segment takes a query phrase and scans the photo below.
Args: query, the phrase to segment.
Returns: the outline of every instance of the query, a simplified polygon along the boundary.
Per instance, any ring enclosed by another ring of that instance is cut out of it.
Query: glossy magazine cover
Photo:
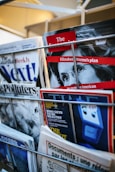
[[[38,168],[33,166],[36,165],[36,160],[33,154],[29,151],[27,150],[29,149],[35,151],[34,142],[33,138],[7,126],[3,124],[0,124],[0,169],[1,171],[4,170],[12,172],[14,171],[17,172],[32,172],[33,170],[37,171],[35,170]]]
[[[74,86],[78,88],[93,89],[115,89],[115,65],[114,61],[115,53],[115,19],[111,20],[105,21],[83,25],[61,30],[49,32],[44,34],[44,41],[45,45],[51,45],[55,44],[55,46],[48,49],[46,53],[47,59],[47,63],[51,88],[65,87],[72,87]],[[74,41],[72,48],[70,44],[64,45],[65,41],[67,43],[72,42],[70,41]],[[56,44],[60,44],[62,46],[56,46]]]
[[[76,89],[78,90],[56,89],[42,89],[40,90],[41,94],[41,97],[45,99],[50,99],[50,102],[45,101],[45,104],[43,101],[43,105],[44,121],[45,119],[47,125],[56,133],[60,135],[67,140],[71,141],[80,145],[82,145],[93,149],[97,149],[112,152],[114,152],[113,137],[113,108],[112,106],[108,106],[109,103],[113,103],[113,93],[112,91],[98,90],[82,90]],[[101,105],[106,102],[106,106]],[[68,103],[64,101],[69,101],[69,103]]]

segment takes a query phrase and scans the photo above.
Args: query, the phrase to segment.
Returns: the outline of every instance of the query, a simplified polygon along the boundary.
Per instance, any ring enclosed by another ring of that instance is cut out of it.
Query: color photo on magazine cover
[[[83,145],[90,148],[113,152],[114,151],[113,140],[113,108],[112,106],[108,106],[109,103],[113,103],[113,93],[112,91],[98,90],[79,90],[50,89],[41,89],[41,97],[45,99],[51,99],[52,101],[52,102],[47,102],[43,103],[44,117],[48,125],[52,130],[66,139],[73,142],[77,142],[79,145]],[[70,107],[71,102],[69,104],[63,102],[68,100],[69,101],[80,102],[79,103],[79,104],[72,103],[72,106]],[[106,106],[97,105],[95,105],[99,103],[107,103]],[[54,100],[62,101],[62,102],[53,102],[53,101]],[[89,103],[94,103],[92,104]]]
[[[14,147],[16,146],[11,146],[5,143],[1,142],[0,143],[0,170],[4,170],[2,169],[12,172],[16,171],[17,172],[29,172],[32,170],[29,170],[29,163],[27,151]]]
[[[8,126],[1,123],[0,124],[0,171],[5,170],[9,172],[25,172],[25,171],[29,172],[36,171],[37,168],[34,168],[34,165],[36,165],[36,162],[35,155],[31,153],[28,149],[35,150],[34,142],[33,138],[23,133],[9,127]]]

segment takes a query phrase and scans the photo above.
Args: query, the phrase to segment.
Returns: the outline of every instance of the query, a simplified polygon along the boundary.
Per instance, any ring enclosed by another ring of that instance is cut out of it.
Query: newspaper
[[[39,157],[38,155],[38,160],[39,166],[41,171],[52,171],[60,172],[58,171],[64,172],[71,171],[69,172],[80,171],[92,171],[109,172],[112,167],[112,159],[110,155],[109,157],[109,154],[105,156],[102,156],[102,154],[95,150],[93,152],[92,148],[91,150],[83,146],[78,145],[70,142],[64,139],[58,135],[52,132],[48,127],[49,126],[42,126],[41,128],[39,144],[38,148],[38,152],[48,155],[50,156],[48,157]],[[53,159],[48,159],[52,157]],[[68,165],[70,166],[68,170]],[[61,160],[63,161],[58,161]],[[68,164],[71,163],[70,165]]]
[[[43,76],[44,71],[43,70],[45,60],[44,51],[43,49],[39,49],[42,45],[43,47],[42,37],[36,37],[32,38],[28,38],[23,40],[10,43],[4,44],[0,46],[0,82],[3,83],[12,83],[16,82],[21,83],[31,83],[37,86],[45,87],[44,86],[45,84]]]
[[[40,128],[43,123],[43,115],[42,111],[41,104],[38,100],[40,98],[40,94],[39,92],[40,88],[36,87],[31,84],[30,85],[26,84],[0,84],[0,119],[1,123],[3,123],[17,130],[33,137],[35,142],[36,147],[37,146],[39,139]]]
[[[33,153],[29,151],[29,149],[33,151],[35,150],[35,147],[33,138],[23,133],[9,127],[5,125],[0,123],[0,153],[1,157],[0,166],[0,170],[6,170],[10,172],[16,171],[21,172],[33,172],[33,171],[37,172],[37,164],[36,157]]]

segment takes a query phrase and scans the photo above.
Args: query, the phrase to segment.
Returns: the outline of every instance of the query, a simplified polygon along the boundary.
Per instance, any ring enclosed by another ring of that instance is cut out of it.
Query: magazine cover
[[[91,88],[104,89],[102,88],[108,89],[115,88],[115,67],[114,63],[115,51],[115,19],[111,20],[100,22],[79,26],[74,27],[62,30],[55,31],[49,32],[44,34],[44,44],[51,46],[46,53],[47,57],[47,62],[50,84],[50,88],[61,87],[72,87],[74,86],[82,88]],[[73,47],[68,43],[73,41]],[[55,46],[60,43],[62,46]],[[110,57],[112,58],[110,64],[109,61]],[[67,43],[64,45],[65,41]],[[55,45],[53,48],[53,43]]]
[[[16,129],[11,129],[10,127],[0,124],[0,171],[5,170],[11,172],[33,172],[33,170],[37,172],[37,166],[35,157],[36,156],[31,153],[25,149],[30,149],[34,151],[35,149],[34,145],[34,141],[32,137],[29,136],[15,130]],[[34,160],[33,157],[33,155],[34,156]],[[36,164],[36,167],[33,166],[35,166]]]
[[[40,128],[43,123],[43,117],[41,105],[39,101],[38,100],[40,97],[39,88],[31,85],[25,84],[27,85],[15,84],[1,84],[0,87],[0,121],[5,124],[24,133],[33,137],[35,142],[36,147],[37,145],[39,140],[39,136]]]
[[[111,171],[112,164],[111,163],[112,159],[109,155],[103,156],[101,155],[103,154],[97,152],[84,147],[70,142],[66,140],[61,137],[57,136],[58,135],[52,132],[49,132],[48,126],[42,126],[41,129],[40,136],[40,140],[38,148],[38,152],[48,155],[49,155],[49,157],[45,156],[40,158],[41,157],[38,157],[38,161],[42,170],[45,169],[44,171],[51,171],[56,170],[57,172],[61,171],[64,172],[68,171],[72,172],[85,171],[96,171],[100,172],[105,171]],[[52,157],[53,159],[50,158]],[[64,165],[63,163],[64,161]]]
[[[114,126],[113,116],[114,118],[113,111],[113,106],[109,106],[108,107],[109,103],[113,103],[113,93],[110,89],[109,91],[105,90],[82,90],[78,89],[74,90],[60,89],[49,89],[45,88],[47,89],[42,89],[40,90],[41,96],[41,98],[46,99],[42,104],[43,105],[43,109],[44,119],[46,123],[50,128],[50,129],[64,138],[72,142],[85,146],[89,148],[102,150],[112,152],[114,152],[114,148],[113,139],[114,131],[113,124]],[[102,105],[105,104],[105,106]]]
[[[99,45],[97,48],[100,48],[98,52],[97,53],[101,55],[102,55],[102,51],[103,50],[103,54],[105,54],[107,50],[107,46],[109,42],[107,42],[107,40],[111,42],[112,41],[114,40],[110,38],[113,38],[115,33],[115,19],[111,19],[111,20],[102,21],[88,24],[77,26],[60,30],[53,31],[47,32],[44,33],[43,38],[44,44],[47,46],[49,46],[47,52],[46,50],[47,55],[57,55],[52,53],[57,52],[62,52],[66,50],[71,49],[71,46],[69,42],[73,42],[74,46],[74,48],[78,48],[78,45],[89,45],[89,40],[90,42],[90,44]],[[103,45],[105,44],[105,48],[100,46],[100,43]],[[76,42],[77,40],[78,42],[78,43]],[[57,46],[55,45],[58,44]],[[112,48],[114,47],[113,45]],[[102,49],[101,51],[101,47]]]
[[[114,89],[115,87],[115,65],[114,61],[115,61],[114,57],[104,57],[88,56],[80,57],[82,56],[75,56],[75,63],[73,57],[68,55],[69,56],[55,56],[55,58],[52,56],[48,56],[47,58],[47,62],[49,66],[52,66],[52,70],[54,71],[55,75],[52,75],[50,82],[52,88],[70,88],[91,89]],[[57,80],[56,76],[57,74],[58,78]]]
[[[43,72],[44,60],[45,62],[44,50],[42,49],[37,49],[40,48],[43,44],[42,37],[36,37],[32,38],[28,38],[23,40],[10,43],[1,45],[0,48],[0,82],[3,83],[12,83],[16,82],[21,83],[30,83],[34,84],[37,86],[44,86]]]

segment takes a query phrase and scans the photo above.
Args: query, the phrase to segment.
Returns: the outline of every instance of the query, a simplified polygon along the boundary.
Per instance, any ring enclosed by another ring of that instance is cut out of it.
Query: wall
[[[4,30],[0,29],[0,45],[3,44],[12,42],[17,41],[24,39],[23,37],[17,35]]]
[[[48,19],[52,19],[54,17],[52,13],[47,11],[38,10],[34,9],[22,8],[16,7],[4,6],[0,6],[0,24],[11,28],[18,31],[19,32],[26,34],[25,26],[28,25],[35,24],[33,23],[38,23],[42,21],[44,21]]]

